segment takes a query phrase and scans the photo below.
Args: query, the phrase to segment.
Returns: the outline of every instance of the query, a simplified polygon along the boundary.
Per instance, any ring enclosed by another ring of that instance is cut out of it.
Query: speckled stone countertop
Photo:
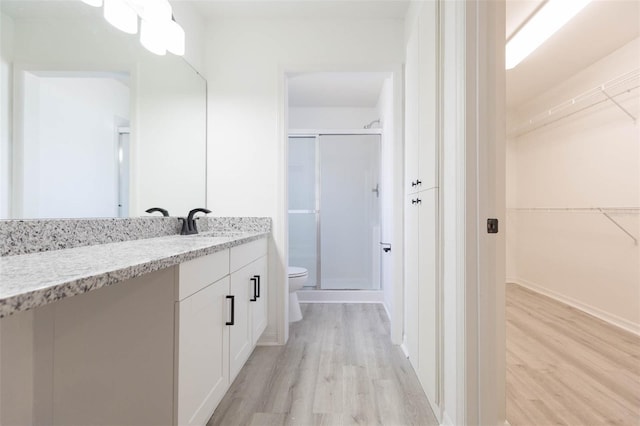
[[[21,255],[0,257],[0,318],[22,311],[38,307],[52,302],[114,284],[121,281],[139,276],[228,248],[266,237],[270,232],[261,230],[229,233],[220,232],[204,233],[192,236],[169,236],[95,245]]]

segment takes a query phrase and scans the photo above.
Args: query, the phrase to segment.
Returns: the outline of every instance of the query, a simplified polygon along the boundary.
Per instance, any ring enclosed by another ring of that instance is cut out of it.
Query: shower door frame
[[[351,129],[327,130],[293,129],[288,132],[287,142],[291,138],[314,138],[315,144],[315,178],[315,210],[311,211],[307,210],[287,210],[287,214],[307,214],[314,213],[316,217],[316,281],[315,286],[304,287],[307,289],[318,290],[323,290],[320,284],[321,280],[321,222],[320,211],[321,181],[320,142],[320,137],[325,136],[355,136],[378,135],[381,139],[383,133],[382,129]],[[379,288],[372,291],[380,291],[382,288],[382,274],[379,274]],[[337,291],[355,291],[353,290],[334,290]],[[381,161],[381,155],[378,160]]]

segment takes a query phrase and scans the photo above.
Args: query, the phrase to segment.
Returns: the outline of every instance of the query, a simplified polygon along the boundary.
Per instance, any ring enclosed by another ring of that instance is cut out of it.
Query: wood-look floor
[[[640,338],[559,302],[514,284],[508,284],[506,292],[507,346],[507,419],[512,426],[547,425],[640,425]]]
[[[220,403],[208,425],[324,425],[329,426],[352,425],[438,425],[412,368],[399,347],[390,344],[389,322],[382,306],[374,304],[302,304],[304,319],[291,325],[289,343],[280,347],[257,347]]]

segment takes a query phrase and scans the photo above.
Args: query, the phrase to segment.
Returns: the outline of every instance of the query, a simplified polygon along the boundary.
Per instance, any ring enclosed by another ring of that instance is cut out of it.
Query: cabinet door
[[[180,425],[205,424],[210,417],[229,386],[229,353],[228,349],[229,327],[225,324],[229,319],[229,302],[227,298],[229,287],[229,276],[206,287],[187,298],[175,304],[176,314],[177,366],[175,387],[177,405],[175,422]]]
[[[254,274],[253,264],[250,264],[231,274],[230,279],[230,295],[234,295],[234,324],[229,326],[229,354],[230,360],[229,379],[232,383],[252,351],[253,347],[251,333],[251,319],[250,300],[253,296],[253,283],[252,279]]]
[[[406,347],[410,361],[415,371],[419,370],[419,343],[419,286],[418,272],[419,254],[419,218],[420,204],[416,203],[419,198],[418,194],[406,196],[405,213],[405,326],[404,331],[405,335]]]
[[[419,39],[417,31],[413,31],[406,48],[405,83],[405,193],[416,193],[419,187],[416,182],[419,178],[419,150],[418,146],[419,134],[419,122],[420,118],[419,111]]]
[[[251,300],[250,304],[251,308],[252,330],[252,344],[255,345],[266,328],[267,324],[268,276],[268,271],[267,256],[263,256],[252,264],[253,268],[254,278],[257,277],[250,290]]]
[[[438,106],[437,77],[438,57],[437,42],[438,20],[437,16],[438,2],[431,1],[423,3],[419,21],[419,106],[419,172],[421,183],[419,189],[433,188],[437,186],[438,169],[438,154],[437,150],[438,130],[437,110]]]
[[[419,322],[420,326],[419,333],[419,363],[418,376],[429,400],[438,405],[437,394],[437,354],[438,346],[437,325],[438,295],[436,283],[438,259],[437,246],[437,213],[438,193],[436,189],[421,191],[418,195],[422,201],[419,208],[419,289]]]

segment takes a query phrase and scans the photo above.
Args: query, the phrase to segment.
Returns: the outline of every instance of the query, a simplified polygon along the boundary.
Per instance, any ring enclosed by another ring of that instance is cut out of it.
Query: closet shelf
[[[616,106],[635,123],[637,123],[637,117],[620,103],[620,98],[627,94],[637,92],[640,87],[640,67],[619,76],[557,105],[534,116],[509,131],[509,136],[519,136],[549,125],[600,104],[610,102]]]
[[[635,236],[621,224],[612,216],[621,215],[640,215],[640,207],[596,207],[574,208],[554,208],[534,207],[532,208],[507,208],[508,211],[538,212],[551,213],[590,213],[601,214],[611,222],[634,241],[634,245],[638,245],[638,238]]]

